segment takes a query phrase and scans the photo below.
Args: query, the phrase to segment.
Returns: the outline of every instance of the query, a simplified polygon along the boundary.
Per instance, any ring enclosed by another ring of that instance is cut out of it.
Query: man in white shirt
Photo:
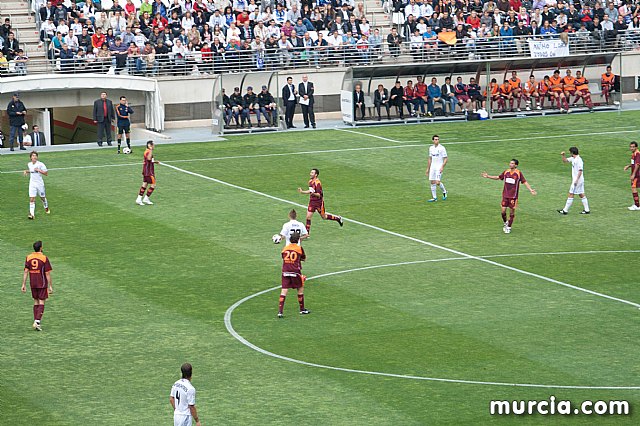
[[[29,190],[29,212],[28,219],[33,220],[35,217],[35,204],[36,196],[41,197],[46,214],[50,214],[50,211],[48,207],[48,202],[46,198],[44,181],[42,176],[48,176],[48,171],[45,165],[38,160],[38,153],[34,151],[30,155],[31,160],[28,164],[28,169],[23,172],[24,176],[30,175]]]
[[[196,391],[191,383],[192,373],[192,366],[188,363],[184,363],[181,367],[182,378],[174,383],[172,387],[169,400],[171,405],[174,410],[174,426],[191,426],[194,419],[197,426],[201,425],[200,420],[195,405],[195,399]]]
[[[305,224],[297,221],[297,213],[295,209],[292,209],[289,213],[289,221],[284,224],[281,231],[279,235],[286,240],[286,245],[290,245],[290,237],[295,234],[299,240],[298,245],[301,245],[301,241],[309,237]]]
[[[413,15],[415,19],[417,19],[422,16],[421,15],[422,11],[420,6],[416,4],[415,0],[410,0],[408,5],[405,8],[405,19],[409,19],[408,18],[409,15]]]
[[[428,164],[426,174],[430,180],[432,197],[428,202],[437,202],[437,186],[439,186],[443,194],[442,199],[443,201],[447,199],[447,192],[444,185],[441,181],[442,174],[445,166],[448,160],[446,149],[439,143],[439,136],[435,134],[432,138],[433,144],[429,149],[429,153]]]
[[[579,155],[579,151],[577,147],[570,147],[569,150],[571,156],[567,158],[564,151],[561,154],[563,163],[570,163],[572,167],[572,183],[570,187],[568,197],[565,205],[563,209],[556,211],[563,215],[567,215],[572,204],[575,194],[578,194],[581,199],[584,208],[581,214],[590,214],[590,208],[584,190],[583,160]]]

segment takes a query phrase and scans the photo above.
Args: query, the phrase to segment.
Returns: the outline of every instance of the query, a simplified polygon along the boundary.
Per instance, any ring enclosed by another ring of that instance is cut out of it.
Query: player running
[[[567,158],[564,151],[561,154],[563,163],[570,163],[572,167],[572,183],[570,187],[568,197],[565,205],[563,209],[557,210],[561,215],[567,215],[574,199],[575,194],[578,194],[581,199],[584,208],[581,214],[590,214],[590,210],[587,198],[584,192],[584,185],[583,162],[582,158],[579,155],[579,151],[577,147],[570,147],[569,150],[571,156]]]
[[[154,168],[154,164],[160,164],[160,162],[155,160],[153,156],[154,142],[150,140],[146,144],[147,148],[144,153],[143,168],[142,174],[143,176],[143,182],[136,200],[136,204],[141,205],[154,205],[149,198],[155,190],[156,182]]]
[[[322,184],[318,178],[319,174],[319,169],[313,168],[310,172],[310,179],[308,183],[309,190],[303,190],[299,187],[297,192],[304,194],[309,194],[310,196],[306,218],[306,229],[308,234],[310,234],[311,220],[313,213],[317,211],[324,220],[330,220],[337,221],[342,228],[344,223],[341,216],[326,213],[324,205]]]
[[[194,419],[197,426],[201,425],[199,417],[196,410],[195,401],[196,391],[191,383],[192,373],[192,364],[186,363],[181,366],[181,372],[182,378],[174,383],[172,387],[169,400],[171,405],[174,410],[174,426],[191,426]]]
[[[631,157],[631,163],[625,166],[624,169],[625,171],[631,169],[631,187],[634,203],[635,204],[627,208],[632,211],[636,211],[640,210],[640,205],[638,193],[638,185],[640,182],[640,152],[638,149],[638,144],[635,140],[630,143]]]
[[[53,293],[52,282],[50,272],[52,268],[48,258],[42,252],[42,241],[36,241],[33,245],[34,252],[27,256],[24,266],[24,271],[21,292],[26,293],[26,282],[27,276],[29,276],[31,292],[34,300],[33,313],[34,318],[33,329],[37,331],[42,331],[41,324],[42,317],[44,312],[45,302],[49,295]]]
[[[131,124],[130,119],[130,115],[134,113],[133,109],[129,105],[127,100],[125,96],[121,96],[119,105],[115,108],[117,117],[117,129],[118,133],[117,138],[117,153],[120,154],[121,150],[121,144],[122,134],[125,133],[126,143],[128,148],[131,149],[130,140],[130,130]]]
[[[439,186],[443,193],[442,198],[444,202],[447,198],[447,192],[444,185],[441,181],[442,173],[448,161],[446,149],[439,142],[439,136],[434,134],[432,138],[433,144],[429,149],[428,163],[426,173],[430,181],[432,197],[428,202],[437,202],[437,186]]]
[[[30,175],[29,190],[29,212],[28,219],[33,220],[35,217],[36,195],[41,198],[46,214],[50,214],[50,210],[48,206],[48,202],[46,198],[45,187],[44,181],[42,176],[48,176],[48,171],[46,166],[38,160],[38,154],[36,151],[32,151],[30,155],[30,161],[28,164],[28,169],[23,171],[24,176]]]
[[[299,244],[299,238],[297,234],[290,235],[290,243],[284,247],[281,253],[283,259],[282,274],[282,288],[279,300],[279,308],[277,318],[283,318],[283,310],[287,294],[289,289],[297,289],[299,306],[301,315],[310,314],[309,310],[305,308],[304,301],[304,282],[306,278],[301,272],[301,262],[306,260],[306,255],[303,248]]]
[[[509,234],[515,217],[515,211],[517,207],[517,203],[519,194],[519,188],[521,183],[525,185],[532,195],[538,194],[530,185],[518,168],[519,163],[517,159],[512,159],[509,164],[509,169],[497,176],[488,175],[486,172],[482,172],[481,176],[488,179],[505,181],[502,195],[501,212],[504,225],[503,230],[505,234]],[[510,214],[507,221],[506,209],[510,208]]]
[[[297,213],[295,209],[292,209],[289,213],[289,221],[284,224],[279,234],[281,238],[285,238],[286,242],[286,246],[290,244],[290,236],[297,235],[299,239],[299,245],[303,240],[308,237],[308,233],[305,225],[298,221],[297,220]]]

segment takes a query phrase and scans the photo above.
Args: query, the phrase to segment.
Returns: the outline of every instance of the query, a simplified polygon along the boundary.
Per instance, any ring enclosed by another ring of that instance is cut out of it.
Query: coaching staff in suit
[[[298,92],[301,98],[301,102],[300,103],[304,120],[305,128],[309,128],[310,123],[315,130],[316,124],[314,110],[314,86],[313,82],[308,82],[308,77],[306,74],[302,76],[302,81],[298,87]],[[308,105],[303,104],[303,99],[306,101],[308,98]]]
[[[112,146],[112,140],[111,125],[115,118],[115,112],[113,104],[111,100],[107,99],[107,92],[101,92],[100,99],[94,101],[93,110],[93,120],[97,125],[97,140],[98,146],[103,146],[103,134],[106,134],[106,138],[108,146]]]
[[[297,92],[293,84],[293,79],[289,76],[287,79],[287,84],[283,87],[282,92],[282,99],[284,103],[285,107],[285,123],[287,129],[296,127],[293,124],[293,118],[295,113],[296,103],[297,103],[296,98]]]
[[[46,140],[44,132],[41,132],[38,125],[33,125],[32,127],[32,131],[29,135],[33,146],[45,146],[46,144]]]

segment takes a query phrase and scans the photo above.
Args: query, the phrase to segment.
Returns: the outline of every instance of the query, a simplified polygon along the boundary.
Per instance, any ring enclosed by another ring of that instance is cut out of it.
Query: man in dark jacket
[[[257,94],[257,100],[259,108],[256,112],[258,119],[258,127],[262,126],[261,125],[261,113],[265,117],[268,127],[271,126],[276,127],[276,121],[277,117],[276,110],[276,104],[273,96],[269,93],[267,85],[263,85],[261,92]]]
[[[23,127],[25,124],[25,117],[27,112],[26,108],[19,98],[19,94],[15,93],[8,105],[7,110],[9,116],[10,128],[10,150],[14,152],[14,146],[16,135],[17,133],[20,150],[26,150],[23,145]]]
[[[101,92],[100,99],[94,101],[93,110],[93,120],[96,125],[97,123],[97,139],[98,147],[103,145],[102,139],[105,132],[108,146],[112,146],[112,140],[111,125],[115,118],[115,112],[112,101],[107,98],[107,92]]]

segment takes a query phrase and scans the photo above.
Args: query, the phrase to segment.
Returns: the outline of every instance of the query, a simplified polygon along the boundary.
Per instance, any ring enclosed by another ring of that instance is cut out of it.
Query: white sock
[[[565,205],[563,209],[566,212],[568,212],[572,204],[574,199],[572,198],[568,198]]]
[[[33,216],[35,215],[35,209],[36,203],[34,202],[30,202],[29,205],[30,215]]]
[[[590,210],[587,198],[585,197],[581,199],[582,201],[583,206],[585,211],[590,211]]]
[[[44,198],[43,201],[43,205],[46,210],[48,207],[48,202],[46,198]]]
[[[446,193],[447,192],[443,183],[441,182],[439,186],[443,193]]]
[[[437,186],[435,184],[431,184],[431,188],[432,196],[433,199],[437,198],[437,195],[436,190]]]

